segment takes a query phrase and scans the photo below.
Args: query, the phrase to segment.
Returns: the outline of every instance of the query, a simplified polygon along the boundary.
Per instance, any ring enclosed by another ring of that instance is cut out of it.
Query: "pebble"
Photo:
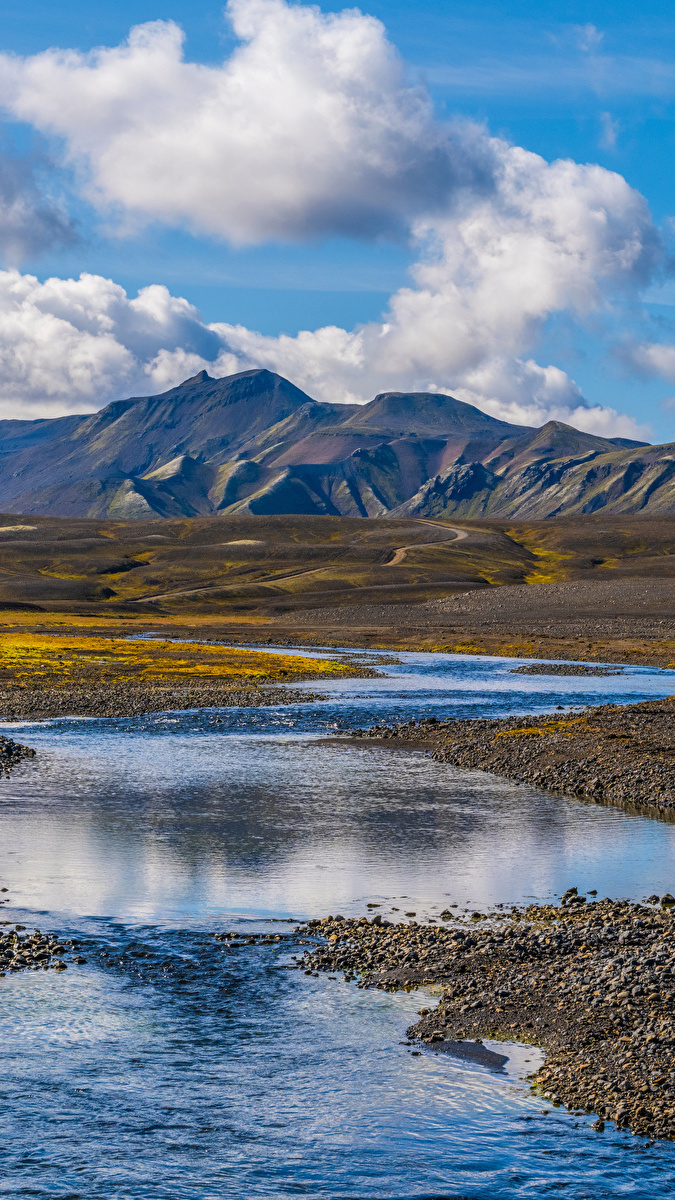
[[[525,664],[511,670],[510,673],[519,675],[550,676],[609,676],[623,674],[623,670],[604,666],[581,663],[554,663],[537,662],[530,664]]]
[[[547,1049],[546,1063],[530,1080],[531,1086],[553,1105],[595,1114],[593,1129],[601,1133],[606,1120],[648,1137],[675,1139],[675,1027],[672,1016],[675,997],[675,913],[672,908],[579,896],[577,888],[569,888],[560,904],[534,904],[459,923],[449,909],[440,915],[446,925],[330,917],[297,926],[296,934],[318,940],[294,965],[306,973],[341,971],[347,980],[358,978],[357,986],[388,991],[432,984],[443,989],[437,1009],[420,1009],[420,1018],[408,1031],[409,1039],[437,1051],[446,1043],[487,1038],[531,1042]]]
[[[7,972],[13,973],[28,969],[54,969],[60,971],[67,970],[67,963],[62,959],[65,954],[74,952],[76,948],[71,940],[60,940],[57,933],[43,934],[37,929],[32,933],[26,932],[23,926],[16,926],[8,931],[0,931],[0,972],[6,976]],[[75,963],[85,963],[86,959],[75,955],[71,961]]]
[[[161,685],[127,683],[117,684],[111,681],[104,684],[69,682],[67,687],[41,687],[35,684],[13,686],[0,691],[0,719],[4,721],[31,719],[45,719],[63,716],[89,716],[115,718],[146,715],[159,712],[208,707],[254,707],[326,701],[326,695],[302,691],[289,687],[230,687],[219,684],[201,683]]]
[[[0,735],[0,770],[8,775],[12,767],[16,765],[23,759],[35,757],[35,750],[20,743],[15,742],[11,739]]]

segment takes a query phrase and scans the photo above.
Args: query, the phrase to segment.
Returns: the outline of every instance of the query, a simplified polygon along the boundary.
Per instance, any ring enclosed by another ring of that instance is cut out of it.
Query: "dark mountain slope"
[[[434,393],[383,393],[364,406],[319,403],[283,378],[267,370],[253,370],[214,380],[205,371],[160,395],[114,402],[96,414],[51,420],[0,422],[0,511],[51,515],[129,518],[198,516],[212,513],[317,514],[378,517],[390,515],[542,518],[565,513],[675,511],[675,446],[656,447],[621,439],[603,439],[552,420],[540,429],[509,425],[451,397]]]
[[[235,458],[243,447],[258,435],[262,438],[285,421],[296,418],[296,427],[290,431],[291,442],[337,413],[342,417],[340,406],[320,406],[288,381],[268,371],[251,371],[215,381],[204,372],[164,394],[115,402],[91,416],[62,418],[53,421],[0,423],[0,495],[6,511],[25,511],[48,514],[101,516],[113,510],[120,516],[128,505],[123,498],[133,493],[136,481],[184,455],[209,465],[214,479],[217,467]],[[128,502],[146,515],[153,511],[154,483],[146,489],[148,502]],[[131,479],[134,485],[116,496],[121,486]]]
[[[539,519],[576,513],[583,515],[606,509],[615,513],[662,512],[675,512],[675,445],[657,446],[632,442],[630,448],[617,448],[614,441],[585,434],[559,422],[550,422],[530,438],[517,443],[506,453],[498,452],[481,463],[457,464],[425,482],[415,495],[396,510],[396,516],[498,516],[512,515],[522,519]]]
[[[369,430],[383,434],[388,438],[413,434],[419,436],[457,436],[475,434],[481,431],[488,431],[493,435],[513,437],[518,433],[531,433],[531,428],[511,425],[488,415],[472,406],[440,393],[407,393],[391,392],[380,394],[367,404],[359,407],[344,423],[344,427],[362,430]]]

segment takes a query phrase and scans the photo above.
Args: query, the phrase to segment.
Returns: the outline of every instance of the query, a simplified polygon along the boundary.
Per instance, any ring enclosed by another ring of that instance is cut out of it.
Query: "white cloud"
[[[579,53],[577,44],[569,54],[568,43],[560,39],[560,49],[566,53],[543,51],[534,55],[523,55],[515,52],[471,62],[459,60],[427,67],[424,75],[430,83],[464,93],[486,95],[512,95],[527,96],[541,102],[543,96],[577,113],[580,96],[595,97],[623,104],[643,99],[667,100],[675,94],[675,74],[671,61],[626,54]]]
[[[585,53],[593,53],[601,44],[604,38],[604,32],[598,30],[595,25],[589,23],[582,26],[578,25],[572,27],[575,36],[580,50]]]
[[[212,360],[222,348],[217,336],[202,323],[196,310],[185,300],[173,297],[164,286],[144,288],[135,299],[129,299],[122,287],[102,277],[84,274],[78,280],[51,278],[42,283],[36,277],[5,270],[0,273],[0,414],[5,417],[38,417],[93,410],[122,395],[154,393],[163,390],[207,365],[204,353]],[[223,366],[228,369],[227,354],[222,355]],[[228,363],[236,371],[236,359]]]
[[[24,59],[0,55],[0,101],[16,117],[65,140],[68,157],[85,172],[89,199],[137,218],[156,219],[242,242],[341,234],[371,237],[406,228],[411,216],[445,206],[457,188],[489,185],[491,170],[481,132],[469,126],[451,127],[437,123],[426,92],[406,85],[402,65],[380,22],[353,9],[325,16],[318,8],[287,4],[282,0],[230,0],[227,10],[241,44],[220,67],[204,66],[183,59],[183,32],[172,21],[157,21],[136,27],[125,44],[88,53],[53,50]]]
[[[659,377],[669,382],[675,382],[675,345],[662,343],[643,342],[641,343],[627,343],[618,349],[618,355],[628,368],[646,377]]]
[[[269,338],[240,327],[216,326],[223,340],[245,363],[266,365],[290,376],[306,390],[326,400],[364,400],[380,390],[448,390],[507,420],[538,424],[552,416],[601,431],[639,437],[646,432],[608,410],[587,410],[577,387],[558,367],[540,367],[527,356],[548,316],[569,310],[582,317],[607,305],[610,295],[643,282],[659,255],[659,244],[644,200],[618,175],[595,166],[582,166],[566,161],[548,164],[538,156],[495,139],[492,148],[499,165],[492,194],[467,204],[444,219],[417,225],[420,258],[413,272],[414,285],[394,294],[381,323],[369,324],[350,333],[336,328],[300,333],[297,338]]]
[[[615,150],[621,126],[619,121],[613,118],[609,112],[602,112],[600,115],[600,136],[599,143],[602,148],[608,150]]]
[[[377,237],[405,228],[418,250],[410,285],[393,294],[382,320],[350,331],[332,327],[269,338],[237,325],[204,325],[195,309],[160,286],[145,289],[132,300],[113,282],[86,274],[78,280],[38,280],[10,273],[0,278],[0,395],[4,403],[62,410],[99,406],[115,395],[162,390],[204,365],[215,375],[262,364],[279,371],[320,399],[364,401],[380,390],[447,389],[506,419],[539,423],[550,416],[625,433],[627,420],[606,409],[587,409],[575,383],[556,366],[539,366],[530,355],[548,317],[564,310],[582,319],[647,281],[663,252],[644,200],[621,176],[597,166],[546,160],[474,126],[450,127],[435,120],[427,93],[407,87],[400,62],[380,23],[354,9],[334,14],[277,0],[232,0],[227,8],[241,44],[220,67],[185,62],[179,27],[162,20],[137,27],[124,45],[89,53],[53,50],[25,59],[0,56],[0,98],[15,116],[65,140],[68,155],[85,172],[88,194],[104,208],[114,207],[125,219],[152,218],[241,241],[346,233]]]
[[[611,409],[586,406],[577,386],[561,369],[512,356],[478,356],[451,376],[448,355],[439,357],[437,372],[422,373],[417,358],[411,360],[406,351],[407,330],[391,322],[366,326],[351,332],[335,327],[302,332],[296,337],[265,337],[242,327],[203,323],[196,308],[159,285],[145,288],[133,299],[113,281],[89,274],[73,279],[50,278],[45,281],[14,271],[0,272],[0,417],[36,417],[95,410],[115,398],[164,391],[205,367],[215,377],[263,365],[284,374],[320,400],[367,400],[379,390],[446,390],[496,416],[519,424],[538,425],[555,418],[599,434],[646,437],[649,431]]]

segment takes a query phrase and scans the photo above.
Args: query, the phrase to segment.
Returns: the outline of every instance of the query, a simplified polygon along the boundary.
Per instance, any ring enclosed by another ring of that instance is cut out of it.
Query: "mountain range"
[[[163,394],[116,401],[95,413],[53,419],[0,421],[0,512],[11,513],[139,519],[220,514],[328,514],[360,517],[394,516],[541,519],[565,514],[675,512],[675,444],[657,446],[625,439],[597,437],[553,420],[539,428],[508,424],[446,394],[385,392],[365,405],[319,403],[279,375],[260,368],[213,380],[205,371]]]

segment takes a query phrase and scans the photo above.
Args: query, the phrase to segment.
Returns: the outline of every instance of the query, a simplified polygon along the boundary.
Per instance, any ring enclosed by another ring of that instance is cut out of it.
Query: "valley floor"
[[[675,659],[675,581],[668,578],[619,578],[505,586],[459,593],[420,604],[370,604],[334,606],[289,613],[256,630],[255,638],[270,637],[278,646],[303,643],[466,653],[531,658],[672,666]],[[238,629],[236,637],[251,638],[251,627]]]

